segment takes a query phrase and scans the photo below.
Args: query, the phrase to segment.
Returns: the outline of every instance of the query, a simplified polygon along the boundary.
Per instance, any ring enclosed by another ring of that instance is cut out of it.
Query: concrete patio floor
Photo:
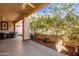
[[[54,50],[51,49],[47,47],[41,45],[31,40],[24,41],[20,40],[19,40],[15,38],[16,39],[12,39],[0,40],[0,56],[67,56],[65,54],[59,53]]]

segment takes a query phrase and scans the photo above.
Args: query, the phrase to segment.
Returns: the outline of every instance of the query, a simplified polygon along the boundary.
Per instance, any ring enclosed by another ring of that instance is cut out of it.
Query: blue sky
[[[75,9],[79,14],[79,3],[78,5],[76,5]]]
[[[49,9],[49,6],[52,4],[48,4],[48,6],[47,6],[42,9],[37,11],[36,14],[40,14],[44,11]]]
[[[39,14],[44,13],[42,12],[48,10],[51,5],[52,4],[47,4],[49,5],[47,6],[42,9],[37,11],[35,14]],[[76,10],[79,14],[79,4],[76,4],[75,7],[75,12]],[[53,4],[55,3],[51,3]]]

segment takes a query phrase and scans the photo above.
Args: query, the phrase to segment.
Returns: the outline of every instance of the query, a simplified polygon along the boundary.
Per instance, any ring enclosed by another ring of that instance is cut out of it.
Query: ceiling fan
[[[35,8],[35,6],[33,4],[29,3],[23,3],[22,5],[22,9],[25,9],[26,5],[30,6],[31,8]]]

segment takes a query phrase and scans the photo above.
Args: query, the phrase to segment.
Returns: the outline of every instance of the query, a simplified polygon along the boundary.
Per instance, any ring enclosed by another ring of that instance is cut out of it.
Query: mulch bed
[[[52,49],[56,50],[57,51],[55,44],[56,43],[46,43],[42,41],[44,40],[40,39],[36,38],[37,39],[32,39],[32,41],[33,41],[40,44]],[[69,56],[74,56],[75,50],[75,48],[74,47],[66,46],[65,46],[68,51],[62,50],[61,53],[63,53]]]

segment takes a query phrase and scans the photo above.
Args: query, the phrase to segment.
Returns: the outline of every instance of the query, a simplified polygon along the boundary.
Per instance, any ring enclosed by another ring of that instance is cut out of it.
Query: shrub
[[[50,42],[49,38],[45,38],[42,40],[46,43],[49,43]]]

